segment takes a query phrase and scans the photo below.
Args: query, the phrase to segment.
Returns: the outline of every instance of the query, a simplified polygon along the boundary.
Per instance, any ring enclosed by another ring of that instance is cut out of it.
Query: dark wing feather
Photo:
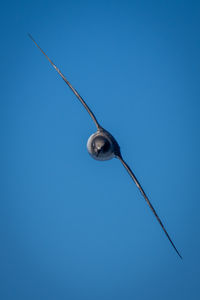
[[[121,156],[116,157],[121,161],[123,165],[126,169],[131,177],[135,183],[136,185],[139,189],[147,203],[155,216],[162,228],[171,244],[181,259],[182,259],[182,257],[172,241],[169,235],[160,219],[151,203],[145,193],[139,182],[130,168],[127,164],[123,159]]]
[[[28,35],[35,44],[48,60],[58,73],[69,87],[73,92],[79,100],[83,105],[93,120],[98,130],[100,127],[100,126],[95,116],[91,110],[83,99],[79,94],[72,86],[68,80],[66,78],[56,66],[52,61],[40,47],[29,33]]]

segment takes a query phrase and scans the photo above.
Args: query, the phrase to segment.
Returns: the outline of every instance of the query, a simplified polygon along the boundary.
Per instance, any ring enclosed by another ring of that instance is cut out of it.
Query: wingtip
[[[175,246],[171,239],[171,237],[170,239],[167,233],[167,236],[169,239],[174,249],[182,261],[183,257],[182,256]]]
[[[27,34],[31,40],[34,40],[32,36],[28,31]]]
[[[181,259],[182,261],[183,259],[183,258],[179,252],[178,254]]]

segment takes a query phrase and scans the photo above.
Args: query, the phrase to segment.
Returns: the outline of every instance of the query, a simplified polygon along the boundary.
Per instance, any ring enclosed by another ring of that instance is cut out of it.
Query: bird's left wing
[[[145,193],[139,182],[134,174],[128,165],[123,159],[121,156],[122,155],[117,156],[117,157],[121,162],[126,169],[129,174],[135,183],[136,185],[139,189],[144,198],[155,216],[162,228],[171,244],[179,256],[181,258],[182,258],[181,254],[179,252],[172,241],[169,235],[164,226],[155,210]]]

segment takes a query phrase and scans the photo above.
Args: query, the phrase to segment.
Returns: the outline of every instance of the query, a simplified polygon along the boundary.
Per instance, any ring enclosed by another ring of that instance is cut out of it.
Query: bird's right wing
[[[73,92],[85,108],[93,120],[98,129],[102,128],[101,127],[98,122],[95,116],[89,107],[80,95],[76,90],[77,89],[74,89],[70,83],[66,78],[56,66],[52,61],[41,48],[36,42],[30,34],[27,35],[30,37],[30,38],[35,44],[48,60],[58,73],[69,87]]]
[[[126,169],[129,174],[135,183],[136,185],[139,189],[144,198],[152,211],[162,228],[171,244],[179,256],[181,259],[182,257],[172,241],[169,235],[160,219],[151,203],[145,193],[139,182],[134,174],[128,165],[123,159],[121,156],[117,156],[117,157],[121,162]]]

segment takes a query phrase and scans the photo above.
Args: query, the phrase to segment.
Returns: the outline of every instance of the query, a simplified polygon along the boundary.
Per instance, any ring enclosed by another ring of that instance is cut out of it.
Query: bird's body
[[[179,252],[172,241],[169,235],[151,203],[148,198],[136,177],[129,166],[124,160],[121,154],[119,145],[113,136],[100,125],[95,116],[89,107],[77,91],[73,87],[70,83],[57,67],[35,41],[29,33],[29,36],[35,44],[45,56],[58,73],[73,92],[85,108],[91,117],[97,127],[97,131],[89,137],[87,144],[87,148],[90,155],[95,159],[101,161],[109,160],[110,159],[115,158],[119,159],[133,180],[155,216],[162,228],[171,244],[179,256],[182,258]]]
[[[118,156],[121,156],[120,152],[120,148],[116,140],[115,139],[109,132],[102,128],[100,128],[93,134],[89,137],[87,144],[87,149],[89,153],[94,159],[102,161],[111,159]]]

